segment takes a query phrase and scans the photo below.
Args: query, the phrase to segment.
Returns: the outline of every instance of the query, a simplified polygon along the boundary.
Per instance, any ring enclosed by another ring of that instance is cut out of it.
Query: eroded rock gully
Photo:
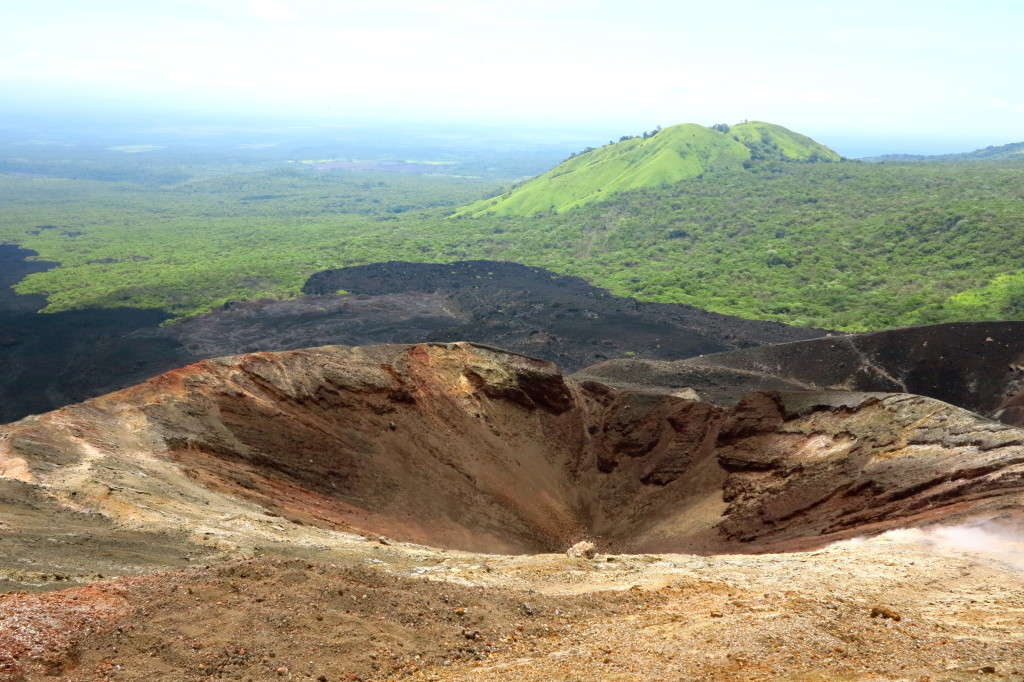
[[[934,400],[905,394],[821,392],[754,392],[730,408],[663,395],[636,393],[564,378],[550,363],[477,345],[458,343],[351,348],[338,346],[208,360],[156,377],[147,383],[0,428],[0,472],[10,485],[38,487],[65,509],[102,513],[122,526],[144,531],[188,524],[226,542],[232,534],[271,536],[286,521],[321,529],[354,531],[442,547],[501,553],[561,551],[580,538],[592,538],[603,552],[755,552],[807,548],[855,535],[956,517],[1017,515],[1024,486],[1024,432]]]

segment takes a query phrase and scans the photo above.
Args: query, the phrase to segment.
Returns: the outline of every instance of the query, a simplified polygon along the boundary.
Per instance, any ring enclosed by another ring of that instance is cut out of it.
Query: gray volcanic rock
[[[591,379],[633,389],[672,393],[687,388],[695,390],[703,399],[730,406],[751,390],[840,390],[906,392],[932,397],[1008,423],[1024,425],[1024,413],[1019,406],[1024,385],[1024,322],[1002,322],[952,323],[829,337],[695,357],[672,362],[641,360],[615,360],[595,365],[579,372],[576,378]]]
[[[24,260],[35,252],[0,244],[0,423],[14,420],[31,413],[40,413],[102,393],[132,385],[157,373],[189,362],[191,358],[174,339],[155,337],[142,342],[131,335],[140,330],[155,329],[170,316],[160,311],[125,308],[74,311],[46,314],[35,312],[46,305],[46,297],[37,295],[18,295],[10,288],[26,275],[53,267],[57,263]]]
[[[171,527],[205,528],[221,543],[253,542],[281,519],[329,531],[353,531],[437,546],[492,552],[562,551],[581,537],[592,538],[601,552],[762,552],[821,546],[834,540],[899,527],[1020,513],[1024,482],[1024,432],[931,399],[903,394],[814,392],[752,394],[731,408],[664,395],[623,391],[593,382],[568,380],[551,363],[479,345],[461,343],[323,348],[236,356],[197,363],[124,390],[0,428],[0,477],[43,488],[59,504],[148,532]]]
[[[616,296],[579,278],[557,275],[545,269],[498,261],[467,261],[444,264],[389,262],[324,271],[311,276],[302,291],[323,297],[341,290],[362,296],[419,295],[440,297],[455,319],[447,326],[417,340],[428,341],[465,340],[497,346],[554,362],[564,371],[572,372],[603,359],[632,356],[668,360],[753,346],[820,337],[825,330],[792,327],[778,323],[749,320],[705,311],[688,305],[644,302]]]

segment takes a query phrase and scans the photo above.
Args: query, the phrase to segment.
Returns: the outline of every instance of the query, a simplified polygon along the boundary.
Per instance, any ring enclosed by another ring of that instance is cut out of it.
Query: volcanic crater
[[[45,488],[47,495],[74,509],[100,512],[147,532],[181,521],[205,527],[220,542],[237,542],[283,520],[329,531],[356,532],[434,546],[489,553],[559,552],[580,539],[591,539],[605,552],[743,553],[808,549],[856,535],[968,517],[1017,517],[1024,485],[1024,432],[932,399],[908,394],[754,391],[729,408],[670,395],[634,392],[567,378],[550,362],[471,343],[360,347],[334,346],[276,353],[255,353],[200,362],[133,387],[0,428],[0,475]]]

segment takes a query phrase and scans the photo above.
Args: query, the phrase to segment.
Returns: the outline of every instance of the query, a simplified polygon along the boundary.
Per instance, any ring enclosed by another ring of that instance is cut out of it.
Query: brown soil
[[[702,557],[679,555],[603,556],[590,560],[554,555],[521,556],[471,555],[368,541],[335,544],[343,562],[261,557],[229,559],[188,571],[103,582],[41,595],[0,596],[0,680],[333,680],[931,680],[1024,679],[1024,603],[1021,574],[1008,569],[1001,554],[968,552],[936,545],[929,535],[903,533],[805,554]]]

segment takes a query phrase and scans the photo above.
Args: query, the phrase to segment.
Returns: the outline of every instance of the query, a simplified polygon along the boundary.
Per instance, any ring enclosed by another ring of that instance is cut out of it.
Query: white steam
[[[990,560],[994,560],[1004,567],[1017,572],[1024,572],[1024,532],[1021,528],[1012,526],[992,520],[956,526],[942,526],[929,529],[925,532],[924,542],[929,546],[941,550],[964,552],[982,556]]]
[[[874,538],[855,538],[838,544],[857,545],[868,542],[889,542],[915,544],[935,553],[948,554],[969,554],[977,558],[995,562],[1010,570],[1024,572],[1024,527],[994,519],[962,524],[890,530]]]
[[[1012,529],[991,521],[987,521],[980,524],[953,526],[943,526],[926,530],[926,542],[945,548],[977,553],[986,553],[1013,554],[1024,560],[1024,532],[1018,529]]]

